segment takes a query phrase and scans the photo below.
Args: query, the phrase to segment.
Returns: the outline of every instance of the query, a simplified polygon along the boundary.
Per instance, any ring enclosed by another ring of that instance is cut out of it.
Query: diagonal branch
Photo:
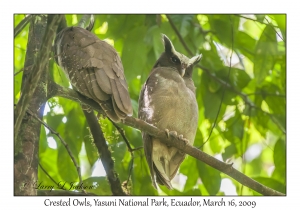
[[[190,155],[199,160],[224,173],[228,175],[242,184],[264,195],[285,195],[268,187],[261,184],[245,175],[232,167],[232,165],[229,165],[205,153],[193,146],[188,144],[187,145],[182,141],[173,136],[167,137],[165,132],[139,119],[131,117],[126,117],[122,122],[126,125],[132,127],[141,131],[145,131],[151,135],[156,137],[166,144],[177,148],[183,152]],[[85,97],[70,89],[62,87],[58,85],[53,82],[49,83],[49,87],[52,91],[49,97],[58,96],[70,99],[79,103],[88,105],[93,109],[103,114],[103,111],[99,105],[94,101]],[[94,123],[98,123],[97,119]],[[106,144],[102,146],[107,146]]]
[[[108,178],[113,195],[126,195],[121,186],[121,184],[117,174],[114,169],[114,162],[111,156],[111,153],[108,148],[106,141],[99,123],[93,111],[89,112],[83,109],[84,114],[89,125],[94,141],[95,144],[98,150],[99,155]]]
[[[39,166],[46,175],[52,182],[58,186],[58,184],[49,174],[39,162]]]
[[[16,38],[16,37],[26,26],[32,19],[34,16],[32,15],[28,15],[15,27],[14,32],[14,38]]]
[[[68,153],[71,158],[73,163],[76,168],[80,182],[81,183],[82,183],[82,179],[80,167],[77,162],[67,143],[63,140],[59,133],[54,130],[47,124],[35,115],[32,111],[28,109],[27,112],[43,125],[45,127],[53,134],[57,136],[65,147]],[[41,166],[41,165],[39,166],[43,169]],[[85,192],[84,189],[83,192]]]

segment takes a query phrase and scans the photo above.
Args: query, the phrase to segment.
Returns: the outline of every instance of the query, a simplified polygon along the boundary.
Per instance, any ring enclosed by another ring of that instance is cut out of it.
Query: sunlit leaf
[[[93,193],[97,195],[112,195],[111,189],[108,181],[106,177],[91,177],[83,181],[83,186],[86,187],[86,192]]]
[[[197,161],[197,167],[199,176],[205,187],[211,196],[212,195],[216,195],[220,188],[221,182],[221,180],[220,171],[217,170],[200,161]]]
[[[254,60],[254,74],[257,80],[258,84],[260,84],[265,78],[273,67],[274,63],[274,56],[276,56],[277,52],[277,47],[276,34],[274,30],[271,26],[268,25],[264,30],[256,46]]]

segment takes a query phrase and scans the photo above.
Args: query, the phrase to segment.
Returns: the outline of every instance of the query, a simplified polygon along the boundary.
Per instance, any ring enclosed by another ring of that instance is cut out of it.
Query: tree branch
[[[183,152],[201,161],[222,172],[228,175],[242,184],[264,195],[285,195],[259,183],[252,179],[235,169],[230,165],[218,160],[215,158],[188,144],[187,145],[182,141],[172,136],[167,137],[165,131],[162,131],[155,127],[139,119],[128,117],[121,121],[123,124],[148,133],[151,135],[156,137],[166,144],[177,148]],[[94,101],[85,97],[70,89],[61,87],[53,82],[48,85],[52,89],[51,93],[51,97],[56,96],[67,98],[80,103],[85,104],[89,106],[93,109],[103,114],[103,111],[99,105]],[[96,138],[99,138],[100,133],[99,135],[95,135]],[[99,125],[96,119],[95,123]],[[107,147],[106,143],[104,146]]]
[[[167,18],[172,28],[178,37],[183,46],[189,54],[191,56],[193,56],[193,53],[189,48],[185,42],[179,31],[170,17],[170,15],[166,15]]]
[[[92,15],[85,15],[87,14],[83,15],[81,19],[77,25],[82,28],[86,28],[84,29],[91,31],[94,25],[94,16]],[[88,26],[87,23],[87,22],[89,22]]]
[[[20,126],[23,118],[30,102],[33,94],[36,88],[44,68],[48,65],[49,57],[52,45],[52,41],[53,41],[57,26],[61,19],[61,15],[54,15],[53,18],[48,18],[46,30],[43,39],[37,58],[30,75],[24,86],[20,99],[15,109],[15,123],[14,127],[15,137],[15,146],[16,144],[16,140],[19,133]]]
[[[16,38],[16,37],[26,26],[32,19],[33,17],[33,15],[28,15],[15,27],[14,32],[14,38]]]
[[[98,120],[93,112],[94,111],[89,112],[85,110],[83,110],[85,116],[90,128],[94,141],[95,144],[98,150],[99,155],[108,178],[113,195],[126,195],[121,186],[121,184],[117,174],[114,169],[114,162],[111,156],[111,152],[110,152],[106,143],[106,140],[104,136]]]
[[[25,114],[20,126],[19,134],[15,140],[14,155],[14,195],[36,195],[36,189],[32,188],[24,187],[24,184],[38,179],[38,157],[40,133],[41,126],[39,122],[32,117],[27,117]],[[23,89],[26,80],[27,80],[36,59],[36,55],[37,49],[40,49],[46,29],[47,19],[44,15],[37,19],[32,19],[31,23],[29,27],[28,38],[25,61],[21,88]],[[48,76],[48,65],[46,65],[42,73],[36,88],[28,107],[35,112],[38,117],[42,118],[46,101],[47,100],[44,86],[47,86]],[[16,114],[13,118],[16,119]]]

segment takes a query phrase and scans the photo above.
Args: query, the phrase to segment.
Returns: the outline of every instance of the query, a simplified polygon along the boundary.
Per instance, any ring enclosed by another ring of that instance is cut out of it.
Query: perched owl
[[[132,115],[132,107],[127,85],[121,60],[115,49],[107,43],[101,40],[95,35],[89,31],[79,27],[67,27],[57,34],[54,47],[56,61],[69,77],[71,83],[79,93],[97,102],[106,113],[108,117],[117,122],[126,117]]]
[[[139,108],[138,117],[143,120],[161,129],[166,131],[168,135],[178,135],[179,139],[183,140],[192,145],[197,131],[198,115],[198,107],[195,95],[195,87],[192,78],[193,65],[200,61],[202,55],[198,55],[190,59],[175,50],[174,46],[167,36],[163,35],[164,46],[165,50],[155,64],[141,91],[139,99]],[[166,145],[156,138],[143,131],[142,133],[145,154],[150,170],[153,186],[157,188],[156,182],[169,188],[172,189],[171,181],[176,174],[180,165],[185,158],[185,154],[178,150],[177,148]]]

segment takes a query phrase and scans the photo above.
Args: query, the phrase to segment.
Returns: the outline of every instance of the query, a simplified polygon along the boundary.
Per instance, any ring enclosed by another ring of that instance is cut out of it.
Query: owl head
[[[160,57],[156,62],[153,68],[160,67],[171,67],[177,70],[179,74],[183,77],[185,75],[186,69],[190,66],[194,65],[196,63],[200,61],[201,56],[196,56],[190,59],[184,55],[176,51],[171,41],[166,35],[162,34],[162,37],[165,51],[162,53]]]

